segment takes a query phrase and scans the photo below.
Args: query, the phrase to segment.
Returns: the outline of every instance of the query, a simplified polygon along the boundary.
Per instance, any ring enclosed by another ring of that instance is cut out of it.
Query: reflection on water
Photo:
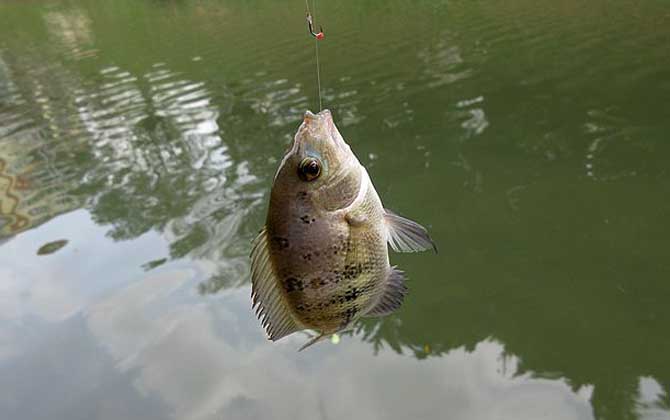
[[[4,126],[0,152],[0,238],[12,235],[38,225],[78,206],[77,200],[67,192],[77,174],[67,158],[72,159],[79,150],[78,137],[79,133],[76,125],[69,126],[71,107],[64,107],[51,99],[61,95],[65,86],[58,84],[64,82],[60,77],[55,82],[49,72],[58,69],[20,69],[29,78],[16,81],[15,73],[0,55],[0,67],[4,68],[0,75],[0,85],[4,85],[7,96],[2,99],[4,105],[0,109],[0,119]],[[67,145],[63,140],[67,138]]]
[[[175,307],[167,313],[151,320],[128,331],[124,326],[136,319],[134,311],[145,312],[145,305],[161,304],[155,283],[160,283],[163,294],[180,285],[189,275],[185,273],[182,279],[175,275],[152,278],[93,309],[88,324],[95,336],[106,345],[122,372],[135,372],[134,388],[143,393],[159,396],[175,409],[177,418],[207,418],[209,413],[218,413],[235,418],[312,418],[327,417],[404,419],[419,416],[429,407],[443,407],[457,418],[490,418],[490,412],[505,418],[534,419],[540,413],[550,413],[548,418],[592,418],[589,405],[590,391],[588,386],[574,392],[564,381],[534,379],[529,375],[518,375],[516,358],[505,354],[501,344],[488,341],[480,343],[472,352],[456,348],[442,358],[423,363],[387,352],[371,360],[369,351],[364,344],[349,342],[338,351],[329,347],[317,357],[308,356],[304,363],[311,367],[307,370],[295,365],[293,349],[299,338],[273,349],[262,345],[262,337],[256,334],[249,335],[255,321],[251,316],[239,317],[239,312],[246,304],[248,288],[225,296],[216,308],[201,306]],[[408,381],[431,384],[423,393],[412,398],[402,398]],[[301,396],[299,401],[274,392],[271,384],[279,382],[291,387],[293,393]],[[172,324],[168,331],[160,327],[167,323]],[[349,366],[341,366],[341,360],[349,360]],[[380,383],[391,385],[378,390]]]
[[[37,251],[37,255],[49,255],[54,253],[58,251],[68,244],[68,240],[59,240],[51,242],[42,245]]]
[[[254,188],[257,182],[245,160],[232,161],[225,139],[225,129],[219,126],[219,106],[214,104],[205,83],[187,80],[167,68],[165,64],[157,63],[145,74],[137,76],[114,66],[100,70],[101,89],[89,92],[84,88],[77,93],[76,101],[81,119],[92,140],[92,153],[98,164],[83,175],[82,191],[96,191],[90,209],[96,222],[112,226],[109,235],[118,241],[135,238],[153,229],[162,232],[171,243],[169,257],[180,258],[186,255],[212,263],[210,284],[202,285],[208,290],[216,290],[225,285],[232,286],[246,280],[246,258],[233,248],[241,220],[260,203],[261,193]],[[148,268],[157,266],[150,263]]]
[[[668,390],[664,390],[661,384],[653,377],[639,377],[638,394],[636,401],[636,413],[641,419],[660,420],[665,420],[670,419],[670,398]]]
[[[0,384],[0,417],[13,419],[60,418],[256,418],[665,419],[670,417],[670,379],[667,292],[667,143],[668,59],[658,53],[668,35],[651,6],[636,6],[637,19],[628,25],[569,2],[561,6],[526,2],[509,6],[392,0],[381,10],[375,2],[322,6],[335,35],[322,48],[324,103],[333,110],[348,140],[370,170],[386,203],[425,222],[443,246],[441,261],[396,258],[412,274],[411,293],[402,310],[391,318],[364,320],[338,344],[326,343],[308,352],[295,354],[300,335],[275,344],[267,342],[249,307],[248,244],[263,222],[267,192],[278,161],[304,110],[316,106],[312,44],[301,23],[295,30],[284,22],[303,14],[300,4],[261,2],[252,8],[241,3],[120,1],[113,7],[84,2],[0,6],[0,62]],[[634,42],[640,42],[638,64],[622,62]],[[627,83],[607,75],[621,68],[630,69]],[[553,20],[570,21],[569,32]]]
[[[475,98],[459,101],[455,106],[464,111],[452,113],[454,116],[461,114],[467,119],[461,123],[461,127],[466,130],[468,136],[481,135],[489,125],[484,109],[482,107],[484,100],[483,96],[479,96]]]
[[[55,216],[83,206],[89,208],[95,221],[110,227],[108,235],[117,240],[133,239],[153,229],[163,232],[171,242],[169,258],[181,258],[188,254],[193,258],[205,259],[212,276],[202,290],[215,291],[224,285],[232,286],[246,281],[246,256],[235,249],[239,226],[244,217],[258,205],[262,196],[245,160],[232,161],[228,147],[221,136],[224,132],[218,123],[221,106],[213,104],[205,83],[186,80],[159,62],[144,74],[136,76],[117,67],[104,67],[93,85],[68,79],[69,86],[60,86],[53,80],[49,88],[59,93],[51,97],[40,88],[28,93],[30,101],[40,104],[38,119],[47,126],[11,132],[1,144],[3,157],[0,161],[4,192],[2,236],[9,236],[43,223]],[[67,104],[68,120],[62,120],[52,115]],[[34,74],[35,79],[25,82],[40,87],[45,72]],[[9,77],[6,82],[10,88],[15,85]],[[26,70],[17,63],[18,73]],[[83,139],[75,143],[73,136]]]
[[[0,382],[12,404],[3,407],[10,418],[54,416],[65,418],[86,411],[110,410],[110,416],[123,406],[124,418],[164,418],[166,412],[183,419],[218,418],[310,418],[329,417],[401,419],[448,413],[456,418],[500,418],[535,419],[541,412],[553,419],[593,419],[589,403],[594,388],[588,384],[573,390],[564,379],[541,379],[519,369],[520,359],[506,351],[503,344],[489,338],[468,349],[461,346],[424,361],[391,352],[381,352],[374,356],[366,343],[347,339],[339,345],[325,344],[318,350],[296,359],[295,347],[305,339],[294,336],[276,345],[268,345],[248,305],[249,287],[229,289],[206,301],[190,292],[205,274],[194,267],[174,267],[145,274],[140,271],[124,273],[124,279],[118,278],[119,270],[102,270],[95,279],[111,291],[103,294],[79,289],[77,282],[62,282],[56,276],[25,287],[37,293],[23,300],[24,322],[4,322]],[[116,257],[131,250],[130,264],[140,259],[161,240],[156,236],[132,243],[124,251],[108,238],[96,239],[96,247],[111,259],[104,267],[114,267]],[[104,230],[74,213],[65,217],[62,224],[46,224],[47,235],[76,226],[81,227],[71,245],[81,247]],[[12,244],[16,253],[38,236],[31,232]],[[275,391],[275,383],[283,383],[302,398],[297,400]],[[28,366],[35,367],[29,381],[15,381]],[[43,307],[46,297],[53,302],[61,295],[59,306]],[[43,391],[49,397],[31,402],[33,393]],[[81,259],[91,258],[94,250],[81,249]],[[408,399],[407,386],[422,390]],[[30,328],[36,335],[21,334],[21,327]],[[65,262],[74,252],[57,254]],[[56,296],[53,283],[58,283],[61,294]],[[58,389],[49,389],[54,380],[59,383]],[[61,321],[51,326],[43,320]],[[34,264],[27,271],[43,269]]]
[[[58,11],[52,10],[44,14],[44,20],[48,31],[53,40],[61,45],[68,58],[79,59],[84,59],[95,55],[98,51],[92,46],[94,45],[90,19],[84,10],[78,9],[73,9],[65,11]]]
[[[422,62],[422,66],[424,73],[423,78],[427,79],[427,88],[437,88],[449,84],[455,83],[471,75],[472,70],[467,68],[465,64],[459,47],[453,37],[448,34],[442,34],[439,39],[435,44],[425,48],[418,53],[418,57]]]

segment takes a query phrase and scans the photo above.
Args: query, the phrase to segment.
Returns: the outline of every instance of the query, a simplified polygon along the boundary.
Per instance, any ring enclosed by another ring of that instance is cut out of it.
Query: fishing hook
[[[320,40],[324,38],[323,28],[320,25],[320,31],[317,33],[314,32],[313,27],[313,19],[310,13],[308,11],[306,18],[306,19],[308,23],[308,28],[311,35],[318,40]]]

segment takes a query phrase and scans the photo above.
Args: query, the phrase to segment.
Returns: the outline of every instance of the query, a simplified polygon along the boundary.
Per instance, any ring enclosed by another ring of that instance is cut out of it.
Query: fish
[[[401,306],[408,291],[403,272],[389,262],[389,246],[396,252],[438,251],[424,226],[384,208],[367,171],[357,158],[336,127],[331,112],[326,109],[317,114],[307,111],[273,179],[265,225],[252,243],[251,257],[252,305],[269,339],[276,341],[297,331],[308,330],[317,331],[317,335],[299,349],[304,349],[327,337],[347,329],[361,317],[382,317],[393,313]]]

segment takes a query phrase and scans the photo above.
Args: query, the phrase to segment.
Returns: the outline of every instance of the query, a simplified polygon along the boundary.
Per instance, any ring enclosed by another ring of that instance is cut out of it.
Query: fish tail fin
[[[323,340],[329,336],[331,334],[324,333],[322,333],[311,339],[305,344],[298,349],[299,352],[302,351],[307,348],[318,342]]]

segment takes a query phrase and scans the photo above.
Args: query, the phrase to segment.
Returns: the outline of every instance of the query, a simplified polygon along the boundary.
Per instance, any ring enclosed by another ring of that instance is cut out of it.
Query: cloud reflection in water
[[[484,419],[593,419],[589,400],[593,387],[585,386],[574,392],[563,379],[536,379],[529,373],[520,374],[518,370],[519,359],[506,353],[503,345],[493,340],[481,341],[471,352],[457,347],[441,357],[421,361],[403,356],[389,350],[373,355],[369,346],[357,340],[348,339],[341,345],[324,344],[310,353],[295,353],[302,337],[295,336],[277,344],[266,342],[251,313],[243,309],[248,305],[248,288],[228,291],[206,303],[195,304],[174,301],[177,290],[186,286],[194,274],[181,270],[165,270],[154,274],[92,306],[88,311],[88,326],[122,371],[135,371],[138,375],[133,385],[141,394],[158,395],[183,419],[210,419],[225,414],[226,418],[353,418],[382,419],[433,418]],[[277,392],[276,383],[283,383],[287,393]],[[413,388],[413,398],[406,397],[407,386]]]

